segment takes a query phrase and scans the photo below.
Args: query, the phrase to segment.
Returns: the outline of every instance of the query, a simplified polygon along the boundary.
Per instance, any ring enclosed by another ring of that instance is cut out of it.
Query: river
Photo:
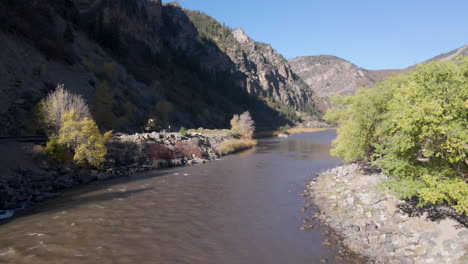
[[[269,138],[260,140],[257,148],[253,149],[206,164],[154,171],[135,176],[107,181],[81,187],[64,193],[61,197],[44,202],[21,213],[15,218],[0,224],[0,263],[48,263],[101,263],[217,263],[319,263],[325,259],[330,263],[363,263],[362,259],[350,256],[338,257],[340,248],[336,246],[323,245],[325,228],[301,231],[302,219],[314,212],[302,212],[305,199],[297,194],[302,192],[307,181],[320,171],[340,165],[340,161],[329,156],[330,142],[336,135],[334,130],[294,135],[286,139]]]

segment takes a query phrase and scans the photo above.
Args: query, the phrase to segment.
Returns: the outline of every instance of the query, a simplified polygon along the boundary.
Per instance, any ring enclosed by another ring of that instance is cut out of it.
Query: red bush
[[[149,158],[152,160],[172,160],[177,158],[176,154],[173,150],[169,148],[164,145],[156,143],[153,143],[148,146],[148,150]]]
[[[178,142],[175,146],[175,151],[180,153],[185,157],[192,157],[192,154],[196,156],[194,157],[201,158],[203,157],[203,153],[200,147],[199,147],[192,143],[188,143]]]

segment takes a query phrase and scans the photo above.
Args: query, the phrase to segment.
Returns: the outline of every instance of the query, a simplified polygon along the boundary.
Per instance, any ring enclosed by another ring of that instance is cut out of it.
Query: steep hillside
[[[271,101],[283,104],[297,110],[312,112],[314,111],[313,93],[301,79],[292,70],[286,59],[280,54],[275,51],[270,45],[254,41],[240,28],[233,30],[222,25],[206,14],[196,11],[185,10],[191,20],[200,34],[200,38],[206,38],[212,40],[229,58],[234,63],[240,74],[237,74],[238,82],[243,87],[251,94],[262,97],[267,98]]]
[[[268,45],[243,40],[230,30],[204,14],[183,9],[177,4],[162,5],[160,0],[59,0],[55,1],[31,0],[0,1],[0,92],[5,95],[1,97],[0,120],[4,125],[0,130],[0,135],[12,135],[37,133],[34,121],[36,103],[59,83],[64,83],[65,87],[84,96],[90,105],[96,120],[104,127],[127,131],[143,129],[148,118],[156,118],[162,127],[172,126],[203,127],[227,127],[232,114],[251,109],[255,119],[260,127],[274,126],[294,121],[296,109],[314,114],[315,109],[311,91],[291,70],[287,62]],[[196,16],[211,20],[210,24],[217,25],[214,31],[208,32],[202,28]]]

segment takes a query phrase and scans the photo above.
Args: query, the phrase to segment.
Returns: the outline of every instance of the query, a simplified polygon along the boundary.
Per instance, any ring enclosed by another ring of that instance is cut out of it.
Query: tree
[[[383,82],[378,83],[376,87],[372,89],[366,88],[359,89],[354,95],[348,96],[344,96],[336,95],[332,97],[332,103],[336,106],[329,109],[324,117],[325,120],[338,124],[338,134],[337,139],[332,142],[333,148],[331,152],[334,156],[342,157],[346,162],[369,161],[373,152],[374,144],[378,142],[379,127],[388,111],[388,103],[393,96],[392,90],[403,82],[401,77],[397,76],[389,78]]]
[[[63,124],[60,130],[58,141],[58,143],[70,149],[74,154],[73,159],[77,164],[94,166],[95,167],[99,167],[103,161],[104,162],[107,151],[105,144],[110,138],[112,132],[110,131],[102,135],[99,131],[98,127],[94,121],[87,117],[79,119],[74,108],[63,114],[62,120]]]
[[[249,112],[247,111],[243,113],[240,116],[236,114],[234,115],[230,122],[231,124],[231,133],[237,136],[240,136],[244,138],[248,138],[251,139],[255,130],[254,122],[251,117]]]
[[[73,109],[74,109],[77,119],[80,120],[86,117],[90,118],[90,115],[88,107],[84,99],[80,95],[71,93],[65,89],[63,84],[57,86],[56,90],[52,92],[44,99],[40,102],[39,106],[41,119],[49,132],[58,133],[62,125],[62,117],[64,113],[68,112]]]
[[[421,205],[429,203],[449,203],[458,211],[468,213],[468,186],[467,182],[468,166],[468,56],[451,61],[435,61],[421,65],[410,73],[392,78],[380,83],[373,89],[361,89],[354,95],[336,98],[333,102],[337,105],[326,113],[325,119],[339,123],[339,127],[332,154],[342,157],[348,162],[359,161],[368,161],[381,168],[395,179],[394,189],[404,189],[406,194],[415,194],[419,197]],[[401,184],[405,184],[414,189],[400,188]]]

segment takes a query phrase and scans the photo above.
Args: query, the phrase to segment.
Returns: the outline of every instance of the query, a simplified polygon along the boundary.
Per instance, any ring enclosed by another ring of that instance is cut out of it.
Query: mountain
[[[269,45],[254,41],[241,30],[232,30],[203,13],[184,9],[176,3],[162,4],[160,0],[57,0],[53,1],[33,0],[17,0],[13,1],[0,1],[0,97],[0,135],[12,135],[38,133],[35,119],[37,102],[60,83],[73,92],[81,94],[89,103],[95,120],[104,128],[128,131],[142,130],[148,118],[155,118],[164,127],[227,127],[232,114],[250,110],[259,127],[268,127],[291,123],[297,120],[296,111],[306,112],[313,116],[317,111],[313,93],[308,87],[292,70],[288,62]]]
[[[336,93],[345,94],[349,94],[353,92],[359,87],[374,85],[375,80],[370,77],[366,70],[358,67],[350,62],[334,56],[322,55],[316,56],[299,57],[289,61],[292,68],[305,82],[314,92],[319,99],[320,103],[319,107],[323,110],[326,110],[329,106],[328,98]]]
[[[319,109],[323,112],[327,110],[330,106],[330,97],[335,94],[350,94],[362,87],[373,87],[377,82],[381,81],[390,76],[396,74],[404,73],[412,69],[414,66],[403,69],[375,70],[367,70],[359,67],[343,59],[334,56],[324,55],[312,56],[299,57],[289,60],[289,63],[294,72],[302,78],[314,93],[317,98],[316,100]],[[437,56],[426,61],[439,60],[451,60],[459,56],[468,56],[468,44],[455,50]]]

